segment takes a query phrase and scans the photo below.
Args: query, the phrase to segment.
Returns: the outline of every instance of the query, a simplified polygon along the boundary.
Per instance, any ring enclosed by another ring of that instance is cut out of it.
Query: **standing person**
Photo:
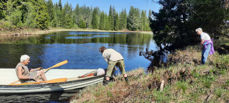
[[[213,42],[210,37],[209,34],[208,34],[204,32],[203,32],[202,28],[198,28],[194,31],[196,31],[199,36],[200,34],[201,41],[201,45],[203,45],[202,53],[202,57],[201,60],[202,64],[205,64],[207,60],[209,53],[211,56],[214,52]]]
[[[124,76],[126,82],[128,82],[127,74],[125,72],[125,68],[124,59],[122,55],[113,49],[108,49],[103,46],[102,47],[101,46],[99,50],[102,54],[102,55],[107,63],[108,63],[107,72],[106,70],[106,75],[105,79],[104,84],[107,84],[110,80],[110,78],[112,74],[112,72],[115,68],[115,66],[118,66],[120,70],[123,75],[123,78]]]
[[[30,61],[30,57],[27,55],[22,55],[20,59],[20,61],[17,65],[15,69],[16,69],[16,73],[18,78],[21,82],[21,83],[25,82],[29,82],[31,80],[35,80],[37,82],[41,81],[40,79],[41,77],[42,81],[47,81],[45,74],[43,70],[40,70],[41,68],[42,67],[38,68],[29,70],[27,66],[28,65]]]

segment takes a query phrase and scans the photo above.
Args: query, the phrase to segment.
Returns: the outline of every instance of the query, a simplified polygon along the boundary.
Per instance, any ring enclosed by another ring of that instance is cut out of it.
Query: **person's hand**
[[[42,67],[38,67],[38,70],[42,70],[43,68]]]

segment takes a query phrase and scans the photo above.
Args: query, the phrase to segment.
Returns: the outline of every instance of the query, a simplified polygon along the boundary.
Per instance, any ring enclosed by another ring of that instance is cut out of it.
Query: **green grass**
[[[153,101],[157,103],[179,102],[180,103],[201,103],[206,101],[210,103],[221,102],[227,102],[229,99],[229,65],[229,55],[220,55],[217,53],[208,59],[213,62],[205,65],[196,64],[189,62],[187,65],[187,61],[179,59],[176,60],[182,60],[178,64],[176,63],[167,67],[158,68],[154,73],[145,73],[143,69],[137,69],[128,73],[129,77],[129,85],[128,85],[118,77],[118,80],[106,86],[100,85],[86,88],[79,94],[83,94],[74,97],[77,97],[72,100],[73,103],[84,102],[84,101],[91,102],[101,103],[112,102],[121,102],[142,103],[142,102],[146,103],[150,103]],[[179,55],[175,56],[190,55],[187,59],[192,61],[192,59],[200,59],[200,51],[191,50],[187,50],[183,51],[178,51]],[[161,80],[165,80],[165,86],[163,90],[164,91],[160,91],[160,86]],[[84,99],[86,98],[92,98],[90,99]],[[209,97],[209,99],[206,98]]]

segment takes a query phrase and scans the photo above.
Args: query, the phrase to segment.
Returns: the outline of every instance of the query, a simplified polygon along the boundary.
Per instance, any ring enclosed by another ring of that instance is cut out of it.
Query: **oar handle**
[[[49,70],[55,67],[49,67],[51,68],[44,69],[45,74],[48,70]]]

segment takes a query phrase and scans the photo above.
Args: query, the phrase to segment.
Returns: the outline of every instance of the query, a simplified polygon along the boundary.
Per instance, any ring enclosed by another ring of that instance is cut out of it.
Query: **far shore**
[[[23,29],[12,31],[0,31],[0,36],[13,36],[17,35],[15,36],[26,35],[33,35],[46,34],[54,32],[69,31],[86,31],[101,32],[134,32],[139,33],[150,34],[154,34],[150,31],[136,31],[122,30],[114,31],[110,30],[106,30],[90,29],[72,29],[56,28],[51,28],[46,30],[34,29]]]
[[[150,31],[137,31],[121,30],[117,31],[107,30],[89,29],[72,29],[56,28],[50,28],[46,30],[34,29],[29,28],[27,29],[20,29],[12,31],[0,31],[0,42],[2,42],[10,40],[14,40],[18,38],[25,38],[33,36],[37,36],[41,35],[55,32],[68,31],[86,31],[101,32],[130,32],[137,33],[152,34],[150,35],[154,34]]]

